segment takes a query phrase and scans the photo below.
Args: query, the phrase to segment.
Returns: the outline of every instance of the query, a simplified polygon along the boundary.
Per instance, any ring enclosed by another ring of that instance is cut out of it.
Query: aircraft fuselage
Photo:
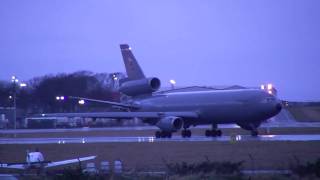
[[[199,119],[195,120],[192,125],[207,124],[215,123],[216,124],[239,123],[261,122],[279,113],[281,109],[281,105],[278,99],[274,96],[262,90],[254,89],[242,89],[240,90],[225,90],[203,91],[179,92],[155,95],[151,97],[134,101],[142,108],[138,111],[154,111],[159,112],[182,111],[188,111],[197,112],[199,115]]]

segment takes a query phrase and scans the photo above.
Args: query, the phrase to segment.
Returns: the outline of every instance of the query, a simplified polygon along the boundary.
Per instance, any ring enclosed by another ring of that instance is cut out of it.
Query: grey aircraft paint
[[[182,137],[191,137],[191,131],[187,129],[192,126],[208,124],[212,124],[212,130],[206,130],[206,136],[221,136],[221,131],[217,129],[217,124],[224,124],[235,123],[239,125],[243,128],[251,131],[254,137],[258,134],[257,128],[260,126],[261,122],[278,114],[282,110],[281,102],[274,96],[263,90],[255,89],[220,90],[204,91],[178,92],[173,93],[157,94],[151,94],[159,89],[160,85],[160,81],[156,78],[146,78],[143,72],[131,51],[131,48],[125,43],[120,46],[128,77],[122,81],[120,86],[119,91],[131,98],[125,102],[118,103],[112,102],[85,98],[86,100],[99,102],[113,105],[124,108],[125,112],[82,113],[70,113],[44,114],[41,116],[67,116],[72,117],[76,116],[87,117],[99,117],[118,118],[122,119],[129,118],[142,118],[144,122],[158,126],[162,130],[156,132],[156,137],[171,137],[171,133],[176,131],[183,127]]]
[[[213,123],[219,124],[236,123],[246,123],[262,121],[272,117],[280,112],[281,108],[280,102],[273,96],[262,90],[247,89],[245,90],[226,90],[206,91],[192,92],[170,93],[162,95],[158,95],[140,100],[134,102],[141,107],[140,111],[163,112],[191,111],[199,114],[199,118],[191,122],[195,125]]]

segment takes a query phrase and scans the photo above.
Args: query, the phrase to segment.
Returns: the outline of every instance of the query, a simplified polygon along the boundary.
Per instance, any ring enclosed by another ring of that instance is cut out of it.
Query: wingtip
[[[123,50],[130,49],[129,45],[127,44],[120,44],[120,48]]]
[[[98,156],[95,155],[93,156],[88,156],[88,159],[94,159]]]

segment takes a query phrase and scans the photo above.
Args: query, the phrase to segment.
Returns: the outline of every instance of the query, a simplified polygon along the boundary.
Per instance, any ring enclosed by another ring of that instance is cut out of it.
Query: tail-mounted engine
[[[158,78],[152,77],[154,78],[147,78],[143,79],[126,81],[122,83],[119,89],[120,92],[126,95],[130,96],[134,96],[147,94],[151,94],[151,93],[156,91],[160,88],[161,84],[160,80]]]

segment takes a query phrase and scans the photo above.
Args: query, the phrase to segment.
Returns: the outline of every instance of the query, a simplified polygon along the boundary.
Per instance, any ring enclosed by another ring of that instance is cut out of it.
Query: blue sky
[[[320,1],[316,0],[226,0],[222,1],[208,0],[163,0],[159,1],[139,0],[95,0],[91,1],[83,0],[52,0],[48,1],[38,0],[19,1],[15,0],[0,0],[0,80],[10,79],[13,74],[24,80],[37,76],[62,72],[72,72],[82,70],[87,70],[95,72],[111,72],[124,71],[123,65],[119,48],[119,44],[124,43],[130,44],[138,61],[143,68],[146,75],[159,77],[162,81],[163,86],[169,86],[168,79],[175,79],[178,86],[199,85],[231,85],[258,86],[262,83],[272,82],[279,91],[280,98],[291,100],[320,100]]]

